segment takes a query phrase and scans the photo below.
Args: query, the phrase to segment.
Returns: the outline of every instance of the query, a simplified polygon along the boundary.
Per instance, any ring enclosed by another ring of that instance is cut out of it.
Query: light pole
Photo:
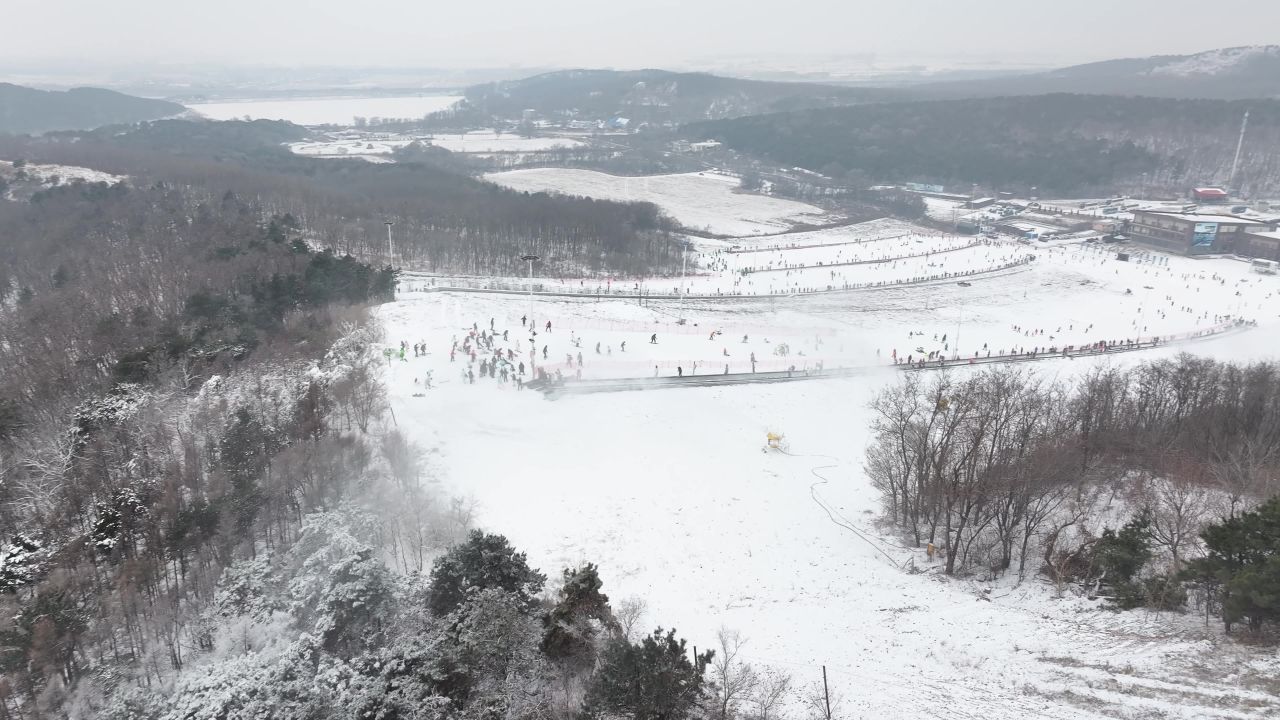
[[[678,310],[678,315],[677,324],[685,324],[685,319],[683,315],[683,310],[686,291],[686,276],[687,256],[690,243],[686,241],[681,245],[682,253],[682,267],[680,293],[680,300]]]
[[[387,233],[389,265],[394,265],[394,256],[392,240],[392,228],[395,222],[388,220],[383,222],[386,225]]]
[[[528,302],[528,313],[531,318],[532,314],[533,284],[533,263],[540,260],[540,256],[533,254],[522,255],[520,259],[528,263],[528,279],[529,283]]]

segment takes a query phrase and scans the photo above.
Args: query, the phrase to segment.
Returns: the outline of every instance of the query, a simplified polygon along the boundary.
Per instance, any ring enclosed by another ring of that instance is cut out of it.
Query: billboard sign
[[[1209,247],[1213,246],[1217,236],[1219,223],[1196,223],[1193,230],[1193,246],[1198,247]]]

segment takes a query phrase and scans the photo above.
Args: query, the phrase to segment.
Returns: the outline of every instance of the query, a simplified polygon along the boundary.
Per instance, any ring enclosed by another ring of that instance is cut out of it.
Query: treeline
[[[1179,607],[1186,600],[1185,583],[1204,591],[1200,599],[1227,621],[1280,618],[1280,603],[1268,601],[1243,613],[1240,598],[1258,596],[1240,589],[1240,576],[1260,573],[1280,547],[1277,501],[1254,509],[1280,490],[1280,367],[1267,363],[1243,366],[1184,355],[1127,369],[1098,368],[1071,382],[1047,382],[1019,369],[995,369],[967,376],[909,374],[874,400],[874,438],[867,455],[867,472],[881,495],[885,517],[916,545],[935,545],[947,573],[1041,572],[1059,584],[1079,583],[1094,593],[1104,588],[1121,606]],[[1132,517],[1127,523],[1107,524],[1115,502]],[[1240,527],[1265,529],[1251,535]]]
[[[542,256],[545,271],[568,277],[597,274],[648,275],[678,272],[680,247],[669,232],[674,226],[650,204],[629,204],[510,191],[468,176],[468,170],[444,151],[408,153],[396,164],[375,164],[360,160],[315,159],[295,155],[280,143],[301,139],[306,131],[288,123],[158,121],[130,131],[54,135],[36,140],[0,137],[0,156],[91,167],[131,177],[136,186],[164,182],[220,196],[227,191],[252,198],[275,214],[295,216],[308,244],[384,264],[390,263],[386,221],[393,222],[394,262],[414,269],[456,273],[519,274],[521,255],[532,253]]]
[[[1169,192],[1181,197],[1189,186],[1214,181],[1229,175],[1244,110],[1251,109],[1250,130],[1238,180],[1243,193],[1258,195],[1280,189],[1280,160],[1268,149],[1280,142],[1280,104],[1274,101],[1238,102],[1057,94],[1050,95],[862,105],[755,116],[689,125],[685,129],[690,136],[719,139],[733,149],[833,176],[854,170],[881,182],[919,181],[967,188],[973,183],[1015,192],[1068,195],[1125,189]]]

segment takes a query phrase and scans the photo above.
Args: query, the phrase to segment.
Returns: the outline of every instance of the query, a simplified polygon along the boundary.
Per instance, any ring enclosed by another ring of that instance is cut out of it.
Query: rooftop
[[[1262,226],[1268,224],[1261,221],[1227,214],[1187,213],[1158,210],[1140,210],[1135,212],[1160,215],[1192,222],[1215,222],[1242,225],[1258,225]]]

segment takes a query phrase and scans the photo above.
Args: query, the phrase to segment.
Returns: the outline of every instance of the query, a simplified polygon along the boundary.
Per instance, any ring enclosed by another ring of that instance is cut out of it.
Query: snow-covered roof
[[[1159,215],[1194,222],[1215,222],[1242,225],[1254,225],[1265,226],[1266,223],[1255,220],[1232,215],[1216,214],[1187,213],[1158,210],[1138,210],[1137,212]]]

